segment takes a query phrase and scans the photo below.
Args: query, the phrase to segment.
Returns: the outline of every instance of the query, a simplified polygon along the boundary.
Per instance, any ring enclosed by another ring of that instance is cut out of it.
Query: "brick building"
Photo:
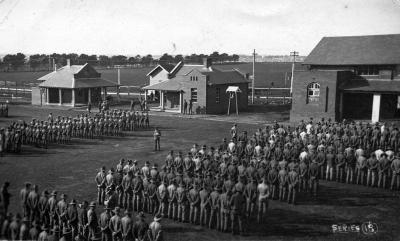
[[[324,118],[339,121],[343,119],[368,120],[375,122],[400,118],[400,33],[390,35],[355,36],[339,37],[324,37],[305,60],[303,64],[307,66],[307,71],[295,71],[293,85],[293,99],[290,117],[291,122],[297,122],[303,119],[307,121],[311,117],[317,120]]]
[[[52,104],[72,106],[81,105],[87,105],[89,102],[96,103],[107,96],[107,87],[115,87],[119,84],[101,78],[101,74],[88,64],[82,65],[70,65],[69,60],[67,65],[39,78],[43,82],[39,84],[39,88],[33,89],[32,92],[32,104],[41,104],[52,105]]]
[[[168,70],[162,67],[158,66],[149,73],[150,79],[150,85],[144,87],[144,91],[159,91],[160,95],[160,105],[157,109],[176,112],[183,113],[183,104],[185,100],[189,103],[191,99],[193,103],[193,111],[196,113],[214,113],[212,114],[226,113],[228,108],[229,94],[225,90],[230,86],[238,86],[242,92],[238,96],[238,106],[240,111],[245,110],[248,105],[248,76],[235,69],[227,70],[220,70],[212,66],[212,60],[205,58],[202,65],[191,65],[181,62],[175,65],[172,69]],[[234,111],[234,105],[230,108]]]

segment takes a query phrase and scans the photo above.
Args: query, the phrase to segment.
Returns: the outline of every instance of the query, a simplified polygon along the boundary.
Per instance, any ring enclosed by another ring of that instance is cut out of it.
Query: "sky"
[[[77,53],[114,55],[119,54],[127,55],[146,54],[160,55],[164,53],[185,55],[195,53],[209,54],[215,51],[231,54],[251,54],[254,48],[259,55],[288,55],[290,51],[296,50],[302,55],[307,55],[323,36],[331,36],[393,34],[400,33],[400,0],[18,0],[17,0],[0,0],[0,54],[21,52],[26,54],[45,53]]]

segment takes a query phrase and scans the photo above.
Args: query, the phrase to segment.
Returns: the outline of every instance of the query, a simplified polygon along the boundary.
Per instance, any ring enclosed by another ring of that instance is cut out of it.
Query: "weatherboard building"
[[[89,102],[96,103],[105,98],[107,94],[107,87],[117,87],[118,84],[108,80],[101,78],[101,74],[96,71],[93,67],[86,63],[85,65],[70,65],[69,60],[67,65],[39,78],[38,80],[43,81],[37,88],[32,88],[32,104],[41,105],[39,104],[52,105],[63,105],[68,106],[87,105]]]
[[[339,121],[344,119],[363,120],[369,120],[375,122],[400,118],[400,33],[390,35],[355,36],[339,37],[324,37],[311,52],[303,64],[307,66],[307,70],[295,72],[293,84],[293,99],[290,120],[296,122],[303,120],[309,120],[311,116],[316,120],[323,118]]]
[[[142,88],[146,91],[158,91],[160,94],[160,106],[154,109],[165,111],[183,113],[184,100],[189,104],[191,100],[193,104],[193,112],[200,114],[216,114],[227,113],[229,104],[229,100],[233,96],[226,90],[231,86],[237,87],[238,92],[237,97],[239,111],[245,110],[248,105],[248,76],[236,69],[226,70],[221,70],[213,66],[211,59],[205,58],[202,64],[193,65],[180,62],[174,66],[166,65],[158,65],[148,73],[149,79],[149,85]],[[233,113],[235,110],[235,105],[232,104],[230,109]]]

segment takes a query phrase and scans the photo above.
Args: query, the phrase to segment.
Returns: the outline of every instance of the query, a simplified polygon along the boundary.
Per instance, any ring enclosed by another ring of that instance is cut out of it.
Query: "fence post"
[[[283,105],[285,105],[285,99],[286,93],[284,91],[283,96]]]
[[[15,83],[15,97],[17,97],[17,80]]]

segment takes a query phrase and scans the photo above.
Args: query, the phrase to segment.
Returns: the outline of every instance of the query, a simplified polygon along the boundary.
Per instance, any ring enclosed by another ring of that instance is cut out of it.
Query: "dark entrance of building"
[[[400,95],[394,94],[383,94],[381,95],[380,114],[380,119],[384,120],[391,119],[399,119],[400,117],[400,110],[398,107],[398,96]]]
[[[372,112],[373,94],[365,93],[344,93],[343,96],[343,118],[348,119],[358,119],[356,120],[368,119],[370,120],[372,116]]]
[[[49,103],[56,103],[58,104],[60,102],[59,97],[59,89],[57,88],[49,88],[48,90],[49,98],[48,96]]]
[[[165,107],[168,108],[179,108],[179,96],[180,98],[179,92],[166,92],[165,95],[165,105],[166,103]]]

